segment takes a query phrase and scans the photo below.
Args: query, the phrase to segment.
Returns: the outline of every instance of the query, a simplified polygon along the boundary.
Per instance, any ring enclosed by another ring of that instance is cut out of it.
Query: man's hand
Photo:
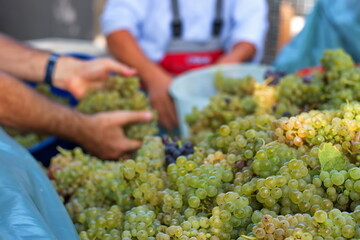
[[[126,76],[133,76],[136,72],[135,70],[113,60],[108,58],[97,59],[89,61],[85,61],[76,59],[71,57],[61,57],[58,62],[55,68],[54,77],[53,83],[55,87],[61,88],[67,90],[73,94],[77,98],[81,98],[89,89],[101,87],[104,82],[108,77],[110,73],[114,73]]]
[[[84,130],[87,132],[79,139],[79,144],[95,155],[103,159],[113,159],[117,158],[122,154],[126,152],[138,149],[141,145],[141,141],[126,138],[122,127],[128,124],[140,122],[147,122],[151,120],[152,116],[151,112],[145,111],[116,111],[112,112],[105,112],[90,116],[88,115],[85,116],[88,120]]]
[[[174,104],[168,93],[169,89],[172,79],[170,75],[164,74],[159,75],[161,76],[156,77],[155,81],[149,81],[152,83],[148,87],[149,95],[152,105],[156,110],[158,112],[160,124],[166,128],[166,129],[170,130],[175,127],[178,123],[176,115],[175,108]]]
[[[249,42],[240,42],[234,45],[232,49],[226,54],[220,57],[220,59],[215,63],[218,64],[234,64],[244,62],[250,60],[255,56],[256,50],[255,45]]]
[[[223,65],[224,64],[234,64],[239,63],[239,61],[235,56],[231,54],[226,54],[228,55],[224,55],[219,58],[216,63],[217,64]]]

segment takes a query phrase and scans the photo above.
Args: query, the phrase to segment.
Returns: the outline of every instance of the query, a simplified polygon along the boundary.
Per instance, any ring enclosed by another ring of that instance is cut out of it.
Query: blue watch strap
[[[60,56],[59,54],[52,53],[49,57],[46,69],[46,73],[44,82],[50,85],[52,85],[52,78],[53,72],[55,68],[55,65],[57,61]]]

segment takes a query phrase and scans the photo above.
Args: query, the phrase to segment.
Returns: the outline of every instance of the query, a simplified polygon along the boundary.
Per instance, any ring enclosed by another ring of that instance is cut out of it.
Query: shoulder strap
[[[178,0],[171,0],[172,6],[173,17],[172,24],[172,34],[174,38],[178,38],[181,37],[182,33],[182,23],[180,18],[179,7]]]
[[[222,14],[223,4],[223,0],[218,0],[216,1],[215,18],[213,24],[213,36],[216,37],[220,36],[222,30],[223,24]]]
[[[181,37],[182,33],[182,23],[180,17],[178,0],[171,0],[173,16],[172,25],[171,24],[172,30],[172,34],[174,38],[178,38]],[[216,37],[220,36],[222,29],[223,25],[222,12],[223,4],[223,0],[216,0],[215,13],[215,18],[213,24],[212,34],[215,38]]]

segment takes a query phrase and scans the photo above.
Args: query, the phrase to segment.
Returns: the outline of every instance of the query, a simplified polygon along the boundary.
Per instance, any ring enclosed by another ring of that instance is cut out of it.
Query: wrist
[[[81,65],[82,61],[68,56],[61,56],[58,60],[53,72],[53,86],[63,89],[68,90],[69,88],[69,80],[70,82],[72,76],[78,71],[80,65]]]
[[[78,143],[82,146],[86,146],[88,141],[93,138],[92,131],[94,128],[93,120],[93,116],[82,113],[75,110],[74,110],[77,116],[76,119],[76,126],[75,128],[77,133],[72,135],[73,140]]]
[[[149,65],[140,71],[139,72],[140,77],[141,77],[147,86],[148,89],[150,90],[159,88],[159,86],[168,85],[170,84],[172,78],[171,75],[159,66],[154,63],[150,64],[152,65]]]

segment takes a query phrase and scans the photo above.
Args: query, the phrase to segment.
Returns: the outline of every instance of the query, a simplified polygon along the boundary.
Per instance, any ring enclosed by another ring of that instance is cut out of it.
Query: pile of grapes
[[[360,75],[346,60],[342,51],[326,52],[323,61],[326,72],[315,77],[320,85],[295,81],[296,88],[291,88],[291,92],[310,90],[315,86],[322,86],[321,92],[311,98],[299,100],[291,94],[275,98],[277,103],[286,101],[299,112],[286,116],[278,115],[277,108],[268,113],[236,116],[212,130],[210,135],[194,145],[193,153],[181,155],[172,163],[166,164],[166,147],[170,143],[158,137],[147,137],[133,159],[115,162],[103,161],[83,153],[80,149],[63,151],[52,160],[54,186],[60,195],[78,231],[81,240],[136,240],[168,240],[172,239],[187,240],[296,240],[329,240],[360,239],[360,104],[354,91],[347,104],[331,98],[343,91],[347,92],[360,84]],[[290,78],[297,79],[292,75],[281,78],[278,89],[273,92],[285,91]],[[341,84],[337,92],[331,92],[327,86]],[[233,94],[250,94],[240,90],[236,90]],[[305,110],[312,104],[317,107],[313,110]]]
[[[271,113],[273,105],[275,102],[275,93],[274,88],[265,84],[260,84],[251,76],[240,79],[225,78],[221,72],[218,72],[215,77],[215,85],[218,90],[218,93],[210,99],[210,103],[204,109],[200,110],[195,107],[192,113],[186,116],[186,120],[190,127],[190,133],[197,139],[195,135],[199,136],[198,139],[207,132],[212,132],[222,125],[236,118],[253,114],[258,115],[269,113]]]
[[[94,90],[88,93],[78,104],[77,109],[82,112],[90,114],[106,111],[125,110],[152,110],[155,116],[155,118],[149,123],[142,123],[130,124],[124,128],[127,137],[135,139],[142,139],[146,136],[150,136],[154,135],[158,132],[157,123],[157,118],[155,113],[151,108],[149,100],[145,94],[145,93],[140,90],[139,78],[133,77],[125,78],[120,76],[113,76],[106,81],[103,88]]]
[[[198,141],[197,136],[201,136],[206,133],[213,132],[223,124],[228,123],[237,117],[243,117],[250,114],[257,115],[270,114],[278,117],[295,115],[304,111],[308,111],[318,109],[335,109],[339,108],[341,104],[351,101],[360,101],[360,69],[356,67],[351,57],[341,50],[329,50],[324,52],[321,62],[325,71],[323,72],[317,72],[309,76],[300,76],[296,74],[272,73],[265,74],[266,80],[262,83],[256,83],[253,78],[247,77],[240,79],[226,78],[220,72],[215,78],[215,85],[219,91],[210,101],[209,105],[201,110],[194,108],[193,112],[186,117],[194,140]]]

